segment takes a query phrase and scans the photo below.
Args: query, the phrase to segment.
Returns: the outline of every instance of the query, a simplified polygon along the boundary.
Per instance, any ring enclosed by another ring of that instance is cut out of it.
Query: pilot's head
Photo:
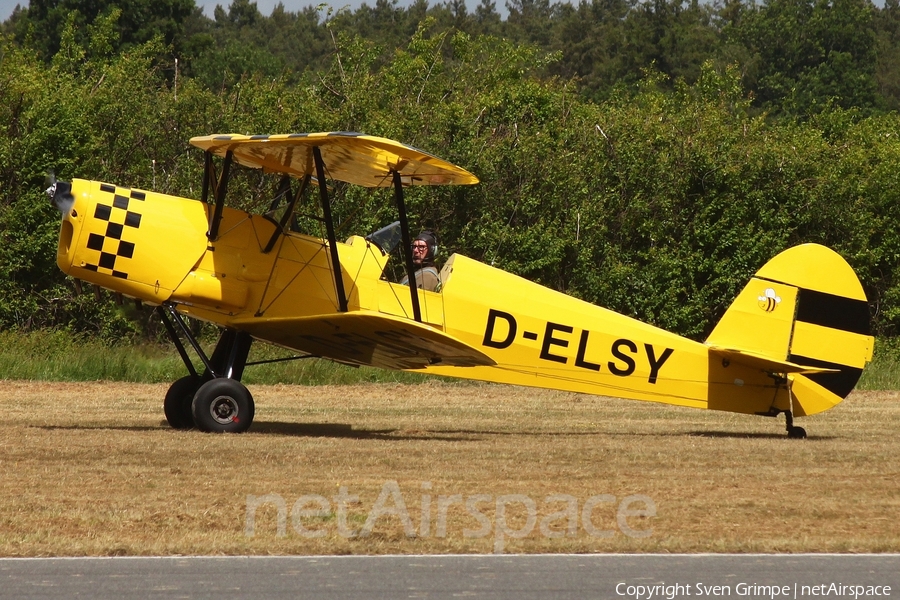
[[[437,242],[435,234],[431,231],[425,230],[420,233],[412,242],[412,250],[413,262],[417,268],[433,265],[435,254],[437,250]]]

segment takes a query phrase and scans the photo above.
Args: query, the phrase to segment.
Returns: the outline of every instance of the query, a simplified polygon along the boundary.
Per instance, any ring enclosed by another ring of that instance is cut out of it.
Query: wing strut
[[[229,150],[226,154],[223,164],[221,175],[216,183],[215,190],[215,207],[213,213],[210,218],[210,224],[207,236],[210,241],[216,241],[218,236],[219,227],[224,206],[228,180],[233,159],[233,152]],[[208,195],[206,192],[207,187],[206,178],[210,176],[208,172],[204,177],[204,196]],[[209,152],[206,155],[211,156]]]
[[[270,239],[262,252],[267,255],[273,248],[278,238],[286,229],[290,220],[293,215],[297,202],[304,192],[310,181],[311,175],[307,174],[302,180],[299,190],[292,197],[285,209],[284,213]]]
[[[325,175],[325,170],[320,148],[314,145],[313,153],[320,193],[321,200],[328,239],[333,273],[340,312],[348,312],[348,304],[344,289],[335,231],[327,189]]]
[[[393,170],[392,173],[401,230],[403,253],[409,286],[414,319],[418,322],[422,322],[421,313],[415,275],[415,270],[413,261],[411,244],[412,244],[405,204],[401,176],[398,171]]]
[[[211,180],[215,175],[212,152],[207,151],[205,152],[204,173],[202,183],[202,201],[208,204],[209,189]]]

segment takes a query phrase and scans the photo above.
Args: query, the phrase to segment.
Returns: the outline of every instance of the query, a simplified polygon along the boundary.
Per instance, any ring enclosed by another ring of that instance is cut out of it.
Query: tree
[[[19,42],[37,50],[46,62],[59,51],[62,33],[70,15],[75,14],[76,39],[81,43],[85,42],[88,27],[99,18],[107,16],[114,10],[120,11],[117,23],[118,38],[112,48],[118,52],[159,37],[165,45],[179,43],[185,20],[197,9],[194,0],[31,0],[28,8],[14,23],[14,35]]]
[[[507,0],[506,6],[509,13],[504,30],[504,35],[515,41],[528,43],[544,48],[549,47],[553,22],[553,12],[549,0]]]
[[[746,68],[747,84],[756,92],[759,105],[767,108],[780,109],[790,114],[801,115],[818,112],[829,106],[872,108],[875,103],[875,38],[871,26],[872,10],[868,0],[769,0],[756,11],[748,11],[734,33],[748,49],[751,59]]]
[[[878,88],[878,94],[883,107],[889,110],[900,110],[900,0],[885,0],[884,7],[874,12],[873,21],[873,26],[877,40],[877,46],[876,80]]]

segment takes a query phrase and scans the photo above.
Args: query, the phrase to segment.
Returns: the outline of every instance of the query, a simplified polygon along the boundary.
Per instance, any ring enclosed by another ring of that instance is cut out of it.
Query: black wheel
[[[200,377],[186,376],[175,381],[170,387],[166,394],[164,402],[164,412],[169,425],[176,429],[190,429],[194,427],[194,422],[192,412],[192,403],[195,394],[202,384]]]
[[[219,378],[204,383],[197,391],[193,399],[192,406],[193,421],[201,431],[210,432],[225,432],[238,433],[246,431],[251,425],[254,415],[254,404],[252,396],[245,386],[235,379]]]
[[[797,426],[792,426],[788,431],[788,437],[791,439],[804,439],[808,436],[804,428]]]

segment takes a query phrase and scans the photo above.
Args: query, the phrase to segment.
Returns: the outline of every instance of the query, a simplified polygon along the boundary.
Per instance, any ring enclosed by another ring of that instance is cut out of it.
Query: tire
[[[197,391],[193,398],[192,407],[193,421],[200,431],[219,433],[238,433],[246,431],[252,423],[255,408],[252,396],[247,388],[237,380],[224,378],[218,378],[204,383]]]
[[[192,403],[194,396],[203,382],[199,377],[185,376],[175,381],[170,387],[166,394],[164,402],[164,413],[169,424],[172,428],[182,430],[191,429],[195,426],[192,411]]]

